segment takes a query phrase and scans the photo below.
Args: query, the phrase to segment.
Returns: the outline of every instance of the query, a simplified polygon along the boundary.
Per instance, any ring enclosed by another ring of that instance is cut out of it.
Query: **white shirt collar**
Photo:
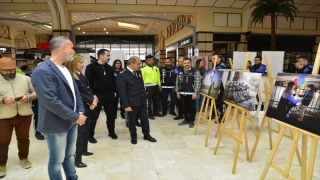
[[[133,73],[135,73],[133,71],[135,70],[133,70],[127,66],[127,69]]]

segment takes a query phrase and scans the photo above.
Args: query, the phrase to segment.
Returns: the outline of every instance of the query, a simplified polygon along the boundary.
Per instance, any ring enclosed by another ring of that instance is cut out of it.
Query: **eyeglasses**
[[[2,73],[9,72],[10,73],[11,72],[12,73],[16,70],[14,69],[2,69],[1,71]]]

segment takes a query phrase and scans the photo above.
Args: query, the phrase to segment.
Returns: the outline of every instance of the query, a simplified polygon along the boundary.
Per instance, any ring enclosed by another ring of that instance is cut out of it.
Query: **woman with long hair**
[[[122,71],[123,69],[121,60],[117,59],[116,59],[113,63],[112,67],[114,72],[114,76],[117,77],[121,70]],[[119,96],[117,91],[117,97],[116,95],[114,103],[115,107],[115,114],[116,116],[114,117],[117,117],[117,112],[119,100]],[[122,118],[125,119],[125,112],[122,104],[120,100],[120,113]]]
[[[91,110],[92,110],[97,106],[98,100],[96,96],[92,93],[89,82],[86,78],[82,73],[81,71],[82,71],[85,65],[83,58],[81,55],[75,54],[72,61],[70,61],[66,62],[66,66],[74,77],[76,81],[85,109],[84,115],[87,117],[86,122],[86,123],[81,126],[78,127],[78,132],[76,146],[75,162],[75,166],[79,168],[83,167],[87,167],[87,165],[82,162],[82,155],[86,156],[90,156],[94,153],[88,152],[89,126],[90,126],[90,118]]]
[[[195,67],[199,72],[201,76],[201,81],[202,81],[205,69],[204,64],[205,66],[205,60],[203,57],[202,59],[198,59],[195,64]],[[197,94],[196,105],[196,112],[199,112],[199,109],[201,105],[203,98],[203,96],[199,93]]]
[[[288,83],[286,88],[282,94],[279,102],[277,107],[279,115],[280,115],[280,120],[284,120],[284,119],[289,117],[288,114],[291,109],[292,108],[296,106],[296,104],[300,102],[300,99],[297,100],[293,98],[293,94],[292,91],[294,88],[294,81],[293,83],[292,81]]]

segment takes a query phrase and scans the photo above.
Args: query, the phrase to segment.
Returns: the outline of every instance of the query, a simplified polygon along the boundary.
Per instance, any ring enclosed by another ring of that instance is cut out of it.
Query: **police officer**
[[[131,144],[137,144],[136,122],[139,117],[142,127],[142,131],[144,135],[144,139],[154,143],[157,140],[150,136],[150,130],[148,118],[147,114],[146,97],[146,93],[141,73],[139,69],[141,65],[141,58],[134,56],[129,59],[127,63],[127,67],[125,70],[121,71],[117,78],[117,82],[118,92],[122,103],[124,108],[128,112],[129,120],[129,127],[131,138]]]
[[[183,61],[184,68],[179,71],[176,81],[177,95],[178,99],[180,99],[182,104],[185,120],[178,124],[179,126],[189,124],[189,128],[193,128],[194,126],[195,117],[196,113],[195,101],[200,88],[201,78],[200,72],[196,70],[197,69],[191,67],[191,59],[189,58],[184,58]]]
[[[163,117],[159,112],[158,103],[159,105],[159,91],[161,91],[162,90],[160,80],[160,72],[158,68],[159,67],[154,66],[154,57],[151,55],[147,55],[146,58],[146,63],[147,65],[141,68],[142,77],[146,87],[146,91],[148,94],[148,108],[149,118],[151,119],[155,119],[154,116]],[[153,104],[153,109],[151,109],[151,104]]]
[[[170,114],[176,116],[176,114],[174,110],[176,102],[175,83],[176,79],[176,75],[174,71],[175,70],[172,66],[172,62],[170,58],[166,58],[165,61],[165,68],[162,68],[161,71],[161,76],[162,96],[162,107],[163,111],[162,115],[165,116],[167,113],[168,103],[167,98],[168,100],[168,95],[170,94],[171,103],[170,104]]]
[[[176,95],[176,103],[178,110],[178,115],[172,119],[177,120],[185,118],[183,116],[183,110],[181,102],[179,98],[178,99]],[[179,57],[178,60],[178,67],[175,68],[175,71],[176,77],[180,71],[183,70],[183,61],[184,57]],[[177,89],[176,87],[175,89]]]
[[[221,83],[217,98],[215,100],[217,110],[220,112],[219,115],[219,122],[221,121],[224,113],[224,111],[223,104],[224,106],[223,100],[224,88],[222,83]],[[217,59],[215,59],[215,55],[212,55],[212,62],[214,63],[216,60],[216,69],[214,70],[224,69],[228,69],[228,67],[222,62],[221,55],[219,55]],[[212,120],[215,116],[215,113],[213,109],[212,114]]]
[[[251,67],[250,72],[258,73],[262,73],[262,76],[267,76],[266,67],[265,65],[261,63],[262,61],[262,57],[260,56],[256,56],[254,60],[254,65]]]
[[[308,58],[306,56],[302,55],[303,56],[298,57],[297,62],[295,64],[296,69],[295,73],[310,74],[311,74],[313,70],[313,66],[308,63]]]

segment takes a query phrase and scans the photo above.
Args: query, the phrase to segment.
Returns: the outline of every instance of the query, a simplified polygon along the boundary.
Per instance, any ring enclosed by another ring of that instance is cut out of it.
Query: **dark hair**
[[[151,55],[147,55],[145,58],[145,60],[152,58],[153,58],[155,57]]]
[[[191,59],[189,58],[185,58],[182,60],[189,60],[191,63]]]
[[[120,67],[120,71],[123,70],[122,65],[122,64],[121,60],[117,59],[113,62],[113,63],[112,67],[114,71],[116,70],[115,66],[117,62],[120,62],[121,66]]]
[[[309,61],[309,58],[307,56],[303,55],[300,56],[296,59],[301,59]]]
[[[97,56],[98,60],[101,54],[103,56],[105,53],[105,51],[109,52],[109,50],[105,49],[100,49],[97,53]]]
[[[260,58],[258,59],[262,60],[262,57],[261,56],[257,56],[254,58]]]
[[[173,61],[169,58],[165,58],[165,60],[170,60],[171,62]]]
[[[312,84],[308,85],[308,86],[311,90],[312,91],[316,90],[315,89],[315,86]]]
[[[282,95],[283,98],[285,98],[286,94],[291,94],[291,91],[294,86],[294,82],[290,81],[287,85],[287,86]]]
[[[252,63],[249,59],[248,63],[252,64]]]
[[[198,69],[202,69],[202,67],[199,67],[200,63],[202,60],[203,59],[198,59],[195,64],[195,68]]]
[[[41,59],[45,58],[48,54],[49,55],[48,53],[44,53],[41,55]]]

